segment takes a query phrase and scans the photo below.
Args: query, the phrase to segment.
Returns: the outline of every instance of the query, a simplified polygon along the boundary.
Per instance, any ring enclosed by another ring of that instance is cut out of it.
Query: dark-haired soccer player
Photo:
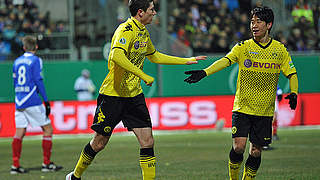
[[[111,50],[108,61],[109,72],[101,86],[97,100],[97,106],[93,124],[91,127],[95,132],[93,139],[84,147],[74,171],[66,176],[66,180],[79,179],[85,170],[90,164],[97,153],[103,149],[107,144],[114,128],[121,120],[127,129],[133,131],[137,138],[140,145],[140,164],[142,171],[143,180],[151,180],[155,178],[155,166],[156,160],[153,147],[154,141],[152,134],[151,121],[150,117],[140,83],[141,78],[150,87],[155,79],[142,71],[145,58],[146,56],[152,63],[165,64],[196,64],[198,60],[204,60],[207,56],[200,56],[189,58],[182,58],[165,55],[155,50],[145,25],[150,24],[156,12],[154,8],[154,4],[152,0],[130,0],[128,5],[131,15],[129,19],[118,27],[113,36],[112,41]]]
[[[32,36],[25,36],[23,39],[23,48],[26,52],[14,61],[13,68],[13,75],[15,91],[15,121],[16,131],[12,143],[12,148],[13,164],[10,173],[15,174],[26,173],[27,171],[20,166],[20,159],[22,148],[22,140],[25,135],[28,124],[32,126],[40,126],[43,131],[43,138],[42,143],[43,157],[42,172],[57,171],[63,168],[50,161],[52,146],[52,135],[53,131],[51,123],[48,117],[50,113],[50,105],[46,93],[41,73],[42,71],[42,59],[35,55],[38,48],[37,39]],[[39,95],[40,94],[44,102],[44,106]]]
[[[248,136],[249,135],[250,146],[248,159],[246,160],[242,180],[254,179],[261,162],[261,155],[262,147],[271,143],[272,123],[274,112],[276,92],[280,71],[289,79],[291,92],[286,98],[289,102],[291,109],[295,109],[297,104],[298,82],[296,70],[289,54],[283,44],[271,38],[269,34],[273,24],[274,18],[273,11],[267,7],[256,7],[251,12],[251,29],[253,38],[239,43],[224,57],[218,60],[206,69],[189,71],[184,73],[192,75],[184,80],[188,83],[195,83],[207,76],[217,72],[235,63],[239,63],[239,70],[237,84],[237,88],[234,102],[232,118],[232,132],[233,144],[229,156],[229,173],[230,179],[235,180],[239,179],[239,170],[242,162]]]

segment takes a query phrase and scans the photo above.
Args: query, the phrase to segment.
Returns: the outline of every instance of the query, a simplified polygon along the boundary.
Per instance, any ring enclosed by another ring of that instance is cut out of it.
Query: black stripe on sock
[[[93,158],[94,158],[97,153],[98,152],[95,152],[92,148],[90,144],[90,142],[85,146],[84,151],[84,153],[89,156]]]
[[[140,150],[140,154],[141,156],[145,155],[150,156],[154,156],[154,152],[153,148],[141,148]]]
[[[232,147],[229,154],[230,161],[236,163],[244,161],[243,160],[243,154],[239,154],[235,152],[233,147]]]
[[[257,157],[256,157],[249,155],[249,156],[246,162],[246,166],[250,167],[251,169],[258,170],[259,167],[261,163],[261,156]]]

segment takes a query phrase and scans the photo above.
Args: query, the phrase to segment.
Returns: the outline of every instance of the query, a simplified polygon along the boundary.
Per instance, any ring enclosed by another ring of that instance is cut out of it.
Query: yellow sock
[[[244,169],[242,180],[251,180],[255,179],[257,171],[258,170],[255,170],[247,166],[245,166]]]
[[[228,165],[230,180],[239,180],[239,172],[241,165],[242,162],[234,163],[229,160]]]
[[[140,155],[140,165],[142,172],[143,180],[154,180],[155,178],[155,170],[156,162],[156,158],[153,156]]]
[[[89,142],[85,147],[83,151],[82,151],[76,166],[74,170],[74,175],[75,177],[80,178],[83,173],[89,165],[90,165],[94,158],[97,153],[93,150]]]

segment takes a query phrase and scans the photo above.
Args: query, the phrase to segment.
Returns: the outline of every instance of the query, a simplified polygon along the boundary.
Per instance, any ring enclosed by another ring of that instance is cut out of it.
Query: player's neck
[[[37,52],[35,51],[25,51],[26,53],[30,53],[35,54]]]
[[[262,44],[268,43],[271,39],[271,37],[270,37],[268,32],[266,32],[264,36],[256,37],[253,38],[258,42]]]

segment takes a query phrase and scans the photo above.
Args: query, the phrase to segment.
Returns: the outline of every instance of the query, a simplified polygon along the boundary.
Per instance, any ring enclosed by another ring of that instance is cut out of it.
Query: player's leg
[[[228,164],[230,180],[238,180],[239,178],[239,173],[240,169],[243,159],[243,154],[245,150],[247,139],[247,137],[236,137],[234,138],[233,139],[233,145],[230,151],[229,156],[229,160]]]
[[[93,139],[85,146],[80,155],[79,159],[73,172],[69,173],[66,177],[66,180],[80,179],[82,175],[87,168],[91,163],[95,157],[97,153],[101,151],[107,144],[115,126],[120,122],[121,116],[123,114],[122,110],[124,107],[122,98],[103,95],[99,94],[97,101],[97,106],[95,114],[93,123],[91,127],[95,132]]]
[[[248,159],[246,161],[242,180],[250,180],[255,178],[258,170],[260,166],[261,162],[261,154],[262,148],[261,146],[250,143],[250,147]]]
[[[16,110],[15,113],[15,122],[16,130],[15,134],[13,138],[12,145],[12,154],[13,164],[12,164],[10,173],[13,174],[24,173],[28,172],[23,168],[22,168],[20,164],[20,160],[22,148],[22,142],[26,132],[26,128],[28,124],[28,122],[25,115],[25,110]]]
[[[133,130],[139,142],[140,146],[140,166],[142,170],[142,172],[143,180],[153,180],[155,177],[155,171],[156,159],[154,155],[154,148],[153,150],[154,141],[152,133],[152,129],[148,127],[149,128],[134,128]]]
[[[272,139],[272,121],[273,117],[257,116],[252,116],[252,122],[253,124],[250,130],[249,136],[250,146],[249,155],[247,161],[246,159],[245,168],[243,174],[242,180],[251,180],[255,178],[261,163],[261,154],[262,148],[263,146],[267,146],[271,143]]]
[[[57,171],[62,169],[63,167],[57,165],[50,160],[51,159],[52,145],[52,139],[53,129],[51,123],[47,124],[42,126],[41,127],[43,131],[42,147],[43,155],[42,171],[44,172]]]
[[[109,140],[110,136],[104,136],[96,132],[92,140],[86,145],[82,151],[78,161],[75,168],[73,172],[73,174],[75,178],[73,179],[79,178],[81,177],[83,173],[91,163],[95,157],[97,153],[101,151],[105,147]]]
[[[10,173],[13,174],[24,173],[28,172],[26,170],[22,168],[20,164],[20,160],[22,148],[22,141],[24,136],[26,132],[26,128],[16,128],[16,130],[15,134],[13,138],[12,145],[12,151],[13,165],[12,165]]]
[[[278,133],[277,135],[278,123],[278,117],[277,113],[279,112],[275,111],[273,120],[272,127],[273,131],[272,132],[272,136],[273,140],[279,140]]]
[[[152,133],[152,125],[151,120],[148,109],[146,104],[144,95],[141,94],[135,97],[134,97],[127,101],[127,110],[124,116],[123,120],[124,126],[128,128],[128,130],[133,130],[139,142],[140,146],[140,163],[142,174],[144,180],[153,180],[155,177],[155,170],[156,160],[153,147],[154,141]]]
[[[233,144],[229,154],[229,160],[228,164],[229,174],[230,180],[238,180],[239,178],[239,173],[240,169],[243,159],[243,154],[245,150],[247,139],[248,134],[250,126],[250,123],[246,114],[235,112],[232,115],[232,132]]]

